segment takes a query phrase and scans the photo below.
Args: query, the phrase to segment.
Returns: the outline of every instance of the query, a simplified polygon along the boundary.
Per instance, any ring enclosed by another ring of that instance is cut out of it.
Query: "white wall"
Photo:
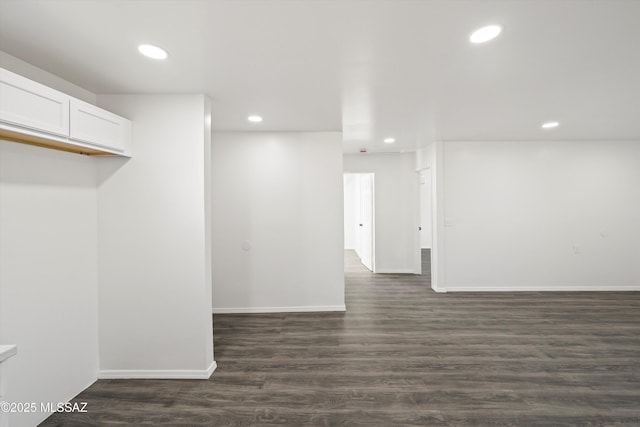
[[[83,156],[9,142],[0,142],[0,344],[18,344],[18,354],[3,365],[3,382],[7,390],[6,400],[16,402],[66,402],[95,381],[98,362],[97,285],[96,160]],[[95,94],[0,51],[0,66],[89,102],[95,102]],[[11,427],[35,425],[50,414],[38,412],[9,415]]]
[[[134,157],[130,159],[100,159],[98,197],[99,315],[100,325],[100,377],[207,378],[214,368],[210,298],[210,284],[207,280],[209,257],[206,195],[209,184],[206,180],[210,161],[205,135],[208,131],[208,102],[203,95],[111,95],[98,97],[99,105],[133,120]]]
[[[96,179],[95,160],[84,156],[9,142],[0,141],[0,344],[18,344],[18,355],[3,363],[3,379],[7,392],[4,400],[11,402],[65,402],[96,381],[98,360],[97,271]],[[35,426],[50,414],[39,412],[9,415],[11,427]]]
[[[442,285],[447,291],[490,290],[640,290],[640,142],[444,142],[444,159],[445,243],[445,280]]]
[[[204,184],[202,189],[204,198],[204,247],[205,283],[205,291],[204,302],[205,308],[203,312],[204,321],[207,322],[204,333],[208,335],[212,340],[206,339],[206,360],[211,362],[215,370],[213,338],[213,318],[210,312],[210,305],[209,303],[212,299],[212,285],[213,283],[212,270],[212,200],[211,196],[212,190],[212,103],[210,97],[204,96],[204,125],[203,129],[204,157]]]
[[[444,175],[443,142],[439,141],[431,144],[426,147],[421,149],[416,152],[416,170],[419,171],[427,169],[430,171],[431,181],[431,286],[436,292],[445,292],[445,289],[441,287],[444,282],[445,264],[444,249],[445,245],[444,238],[444,184]]]
[[[213,207],[213,312],[323,311],[344,310],[343,207],[342,141],[340,133],[213,133],[212,199]],[[251,247],[243,251],[242,242]]]
[[[420,234],[421,248],[432,248],[432,180],[431,176],[432,172],[430,168],[428,169],[424,169],[420,171],[420,225],[421,229]]]
[[[348,249],[355,250],[356,246],[356,203],[355,178],[355,174],[344,174],[344,249]]]
[[[375,273],[418,273],[420,268],[419,261],[419,238],[418,225],[419,219],[419,177],[415,170],[416,160],[414,153],[372,154],[344,154],[344,173],[374,173],[375,203],[375,263]]]
[[[35,81],[77,98],[83,100],[92,104],[96,104],[96,95],[80,87],[32,65],[2,51],[0,51],[0,67],[4,68],[15,73]]]

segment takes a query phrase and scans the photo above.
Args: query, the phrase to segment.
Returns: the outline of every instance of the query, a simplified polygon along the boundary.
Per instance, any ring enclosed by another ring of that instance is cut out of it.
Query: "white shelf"
[[[129,120],[11,72],[0,67],[0,139],[10,141],[92,156],[120,156],[131,157],[132,122]]]

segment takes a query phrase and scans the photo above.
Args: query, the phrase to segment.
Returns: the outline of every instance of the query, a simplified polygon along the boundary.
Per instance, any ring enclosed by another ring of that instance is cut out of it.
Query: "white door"
[[[359,174],[356,182],[357,188],[357,198],[356,203],[359,216],[357,223],[357,251],[363,265],[374,272],[374,229],[373,225],[374,217],[374,177],[372,173],[365,174]]]

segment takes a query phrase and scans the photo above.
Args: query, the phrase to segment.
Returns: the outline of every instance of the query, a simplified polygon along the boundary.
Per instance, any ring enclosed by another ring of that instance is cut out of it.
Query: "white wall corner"
[[[206,378],[209,374],[209,365],[214,361],[208,273],[210,257],[208,253],[207,188],[208,156],[206,152],[207,122],[207,99],[202,95],[100,95],[99,104],[134,120],[135,158],[125,163],[106,158],[99,166],[98,207],[99,298],[100,378]],[[152,298],[155,304],[145,306],[144,299]],[[183,370],[174,367],[197,368]],[[144,188],[144,197],[139,196]]]
[[[445,249],[446,245],[444,224],[445,220],[444,170],[445,156],[445,145],[443,141],[439,141],[430,146],[431,150],[430,152],[432,169],[432,219],[433,223],[432,238],[431,262],[432,274],[432,288],[437,292],[447,292],[444,286],[445,280]]]
[[[432,289],[437,293],[447,293],[447,289],[443,287],[439,287],[434,283],[432,283]]]

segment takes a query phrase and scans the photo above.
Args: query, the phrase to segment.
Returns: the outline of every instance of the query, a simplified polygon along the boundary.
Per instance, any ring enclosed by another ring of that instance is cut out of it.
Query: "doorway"
[[[419,254],[420,260],[418,265],[421,267],[421,275],[431,284],[431,255],[433,243],[433,217],[432,186],[432,179],[431,168],[419,170],[420,184],[420,227],[419,232],[420,250]]]
[[[375,272],[375,260],[374,193],[374,173],[344,173],[344,221],[345,249],[355,251],[360,261],[368,270]]]

